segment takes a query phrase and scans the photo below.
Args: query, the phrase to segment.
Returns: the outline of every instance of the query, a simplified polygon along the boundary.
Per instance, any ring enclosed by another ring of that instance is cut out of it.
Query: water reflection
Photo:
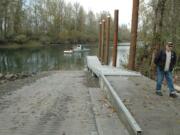
[[[96,53],[96,49],[95,47],[91,47],[92,52],[65,54],[62,52],[68,47],[64,46],[54,46],[52,47],[43,47],[39,48],[23,49],[1,49],[0,52],[0,67],[1,73],[5,73],[9,72],[13,73],[20,72],[27,72],[29,73],[42,71],[53,70],[61,70],[59,69],[68,70],[79,70],[84,68],[85,56],[90,54],[94,54]]]
[[[127,65],[128,61],[129,48],[131,47],[128,46],[118,46],[118,51],[117,60],[117,64],[119,68],[120,66],[122,69],[124,65]]]
[[[126,66],[128,62],[129,51],[130,47],[130,43],[120,43],[118,44],[117,57],[116,66],[120,68],[124,68],[125,64]],[[109,65],[112,65],[112,55],[113,47],[111,47],[110,52],[111,57],[110,60]]]
[[[64,54],[64,52],[63,51],[68,49],[72,47],[73,46],[55,46],[43,47],[27,49],[26,48],[22,49],[0,49],[0,71],[1,73],[5,73],[9,72],[10,73],[25,72],[29,73],[36,72],[52,70],[62,70],[60,69],[67,70],[80,70],[84,68],[85,60],[85,56],[90,55],[97,55],[97,44],[95,45],[90,45],[85,47],[90,48],[90,52],[84,52],[78,53],[78,52],[70,54]],[[120,44],[120,46],[118,46],[117,61],[117,67],[122,67],[122,65],[126,65],[128,60],[129,47],[128,44]],[[109,62],[111,66],[112,64],[112,58],[109,59]],[[112,56],[111,52],[112,52],[111,47],[110,52],[110,57]]]

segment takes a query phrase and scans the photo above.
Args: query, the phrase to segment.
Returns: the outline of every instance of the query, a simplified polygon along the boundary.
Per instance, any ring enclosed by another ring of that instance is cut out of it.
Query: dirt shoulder
[[[57,134],[63,135],[67,134],[72,135],[81,135],[97,133],[95,120],[91,102],[88,87],[84,84],[87,84],[86,79],[87,81],[84,71],[58,71],[52,72],[42,73],[32,78],[28,78],[21,80],[17,80],[14,82],[8,82],[7,84],[3,84],[0,89],[2,91],[8,90],[8,95],[6,91],[2,97],[1,95],[0,102],[0,135],[11,135],[9,134],[18,135],[41,135],[39,134],[48,135],[53,135]],[[94,83],[91,85],[95,87]]]
[[[54,71],[50,71],[48,72],[42,72],[38,73],[35,75],[27,77],[28,78],[19,79],[12,81],[6,81],[5,83],[1,84],[0,85],[0,99],[2,96],[9,95],[12,93],[12,92],[17,90],[18,89],[22,88],[23,86],[27,86],[33,83],[37,80],[44,77],[48,76],[56,72]]]
[[[180,131],[180,98],[178,97],[177,99],[173,99],[168,96],[168,92],[167,87],[163,87],[163,97],[160,97],[155,94],[155,82],[145,77],[122,77],[118,76],[120,77],[107,77],[110,82],[126,106],[135,118],[135,119],[138,123],[142,129],[145,135],[179,135]]]

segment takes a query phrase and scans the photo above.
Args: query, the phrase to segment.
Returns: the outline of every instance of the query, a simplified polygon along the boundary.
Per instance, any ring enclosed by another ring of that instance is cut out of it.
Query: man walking
[[[174,46],[172,42],[168,42],[165,47],[165,49],[159,51],[156,56],[154,62],[156,64],[157,68],[157,79],[156,90],[156,94],[160,96],[164,96],[163,95],[161,91],[162,81],[163,83],[164,77],[165,77],[167,81],[167,83],[169,90],[169,96],[175,98],[177,97],[176,91],[175,91],[173,83],[172,71],[176,63],[176,53],[172,50]]]

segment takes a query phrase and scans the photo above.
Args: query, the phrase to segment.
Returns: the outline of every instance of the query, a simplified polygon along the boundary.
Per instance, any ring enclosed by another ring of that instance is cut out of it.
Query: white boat
[[[74,48],[69,50],[64,50],[64,53],[68,54],[67,53],[80,52],[89,51],[91,49],[85,48],[81,45],[77,45],[79,46],[72,47]]]
[[[85,48],[81,45],[79,45],[73,48],[73,52],[78,52],[89,51],[91,49]]]
[[[64,50],[64,53],[73,53],[73,50]]]

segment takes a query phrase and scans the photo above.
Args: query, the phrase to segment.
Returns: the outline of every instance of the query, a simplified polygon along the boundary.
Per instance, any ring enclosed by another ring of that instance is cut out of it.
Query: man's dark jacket
[[[155,64],[159,67],[160,67],[160,70],[164,71],[166,59],[166,51],[164,50],[160,50],[156,55],[154,61]],[[176,53],[173,51],[171,51],[171,57],[169,71],[172,71],[176,63]]]

